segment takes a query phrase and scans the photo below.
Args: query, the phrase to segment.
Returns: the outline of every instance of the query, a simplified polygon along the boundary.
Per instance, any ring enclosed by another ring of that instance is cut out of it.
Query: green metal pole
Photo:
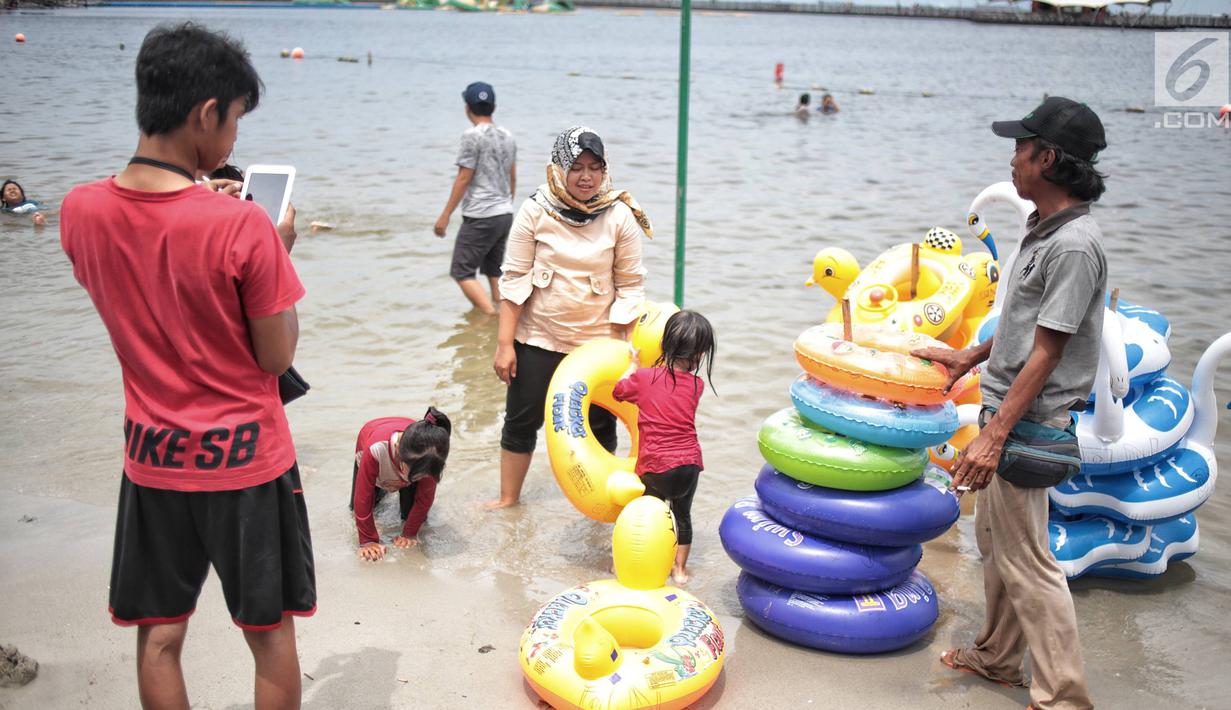
[[[687,170],[690,69],[690,42],[691,0],[682,0],[681,7],[678,130],[676,207],[675,225],[676,231],[674,295],[675,304],[683,309],[684,303],[686,196]]]

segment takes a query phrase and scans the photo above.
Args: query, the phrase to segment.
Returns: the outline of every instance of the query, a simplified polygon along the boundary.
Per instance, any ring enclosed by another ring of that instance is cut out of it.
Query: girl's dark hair
[[[1033,139],[1032,160],[1044,150],[1053,150],[1056,157],[1053,165],[1042,174],[1046,180],[1064,189],[1073,197],[1086,201],[1096,201],[1105,191],[1104,181],[1106,177],[1095,168],[1094,164],[1097,159],[1088,161],[1079,158],[1065,151],[1057,145],[1045,139],[1037,137]]]
[[[236,166],[230,164],[226,164],[221,167],[213,171],[210,175],[210,179],[229,179],[243,182],[245,173]]]
[[[21,185],[14,180],[6,180],[0,187],[0,205],[7,207],[14,207],[17,205],[11,205],[3,199],[3,191],[10,184],[16,185],[20,191],[21,190],[23,199],[28,199],[24,189]]]
[[[810,93],[802,93],[799,98],[799,103],[803,105],[810,105],[811,97]]]
[[[663,350],[654,366],[664,366],[674,385],[676,369],[682,369],[695,374],[699,373],[703,360],[705,364],[705,376],[712,390],[712,368],[717,348],[716,340],[711,324],[704,316],[694,311],[682,310],[669,317],[665,325],[662,343]]]
[[[197,24],[187,22],[176,25],[160,25],[147,34],[139,52],[136,65],[137,100],[137,121],[142,134],[153,135],[168,133],[183,125],[192,109],[203,101],[218,99],[219,121],[224,120],[233,100],[243,97],[245,114],[257,108],[263,86],[247,52],[240,43],[224,34],[208,30]]]
[[[434,407],[429,407],[423,418],[410,425],[404,432],[399,442],[397,457],[408,465],[410,478],[424,473],[439,482],[442,477],[446,461],[448,457],[451,431],[451,423],[447,416]]]

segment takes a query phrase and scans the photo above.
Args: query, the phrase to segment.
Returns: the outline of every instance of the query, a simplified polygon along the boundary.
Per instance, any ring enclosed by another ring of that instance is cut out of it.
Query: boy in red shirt
[[[106,326],[121,367],[125,395],[124,454],[110,589],[110,611],[117,625],[137,625],[138,688],[143,707],[189,707],[180,659],[189,618],[211,564],[215,568],[234,622],[242,629],[256,666],[255,707],[299,708],[301,687],[292,616],[313,614],[316,600],[312,547],[293,441],[278,393],[277,376],[291,366],[299,332],[294,304],[305,294],[288,256],[294,237],[293,224],[282,239],[260,207],[195,184],[196,172],[211,169],[232,150],[240,117],[257,106],[261,84],[245,50],[231,39],[190,24],[157,27],[146,36],[137,59],[137,118],[141,133],[135,156],[118,176],[74,188],[62,202],[61,244]]]
[[[386,493],[398,491],[400,514],[404,521],[401,533],[392,541],[395,548],[410,548],[418,543],[417,534],[433,503],[448,455],[451,424],[447,416],[434,407],[429,408],[421,421],[400,417],[387,417],[371,420],[362,427],[357,438],[351,498],[360,545],[358,557],[374,562],[383,559],[386,551],[375,525],[374,509]]]
[[[615,385],[613,392],[614,399],[634,403],[638,408],[639,447],[635,470],[645,487],[645,494],[660,498],[668,503],[675,517],[678,547],[672,575],[677,584],[685,584],[689,578],[686,567],[692,540],[691,504],[703,466],[702,457],[695,426],[696,410],[705,385],[697,375],[704,360],[709,380],[717,344],[710,323],[699,313],[685,310],[673,314],[666,323],[662,343],[663,352],[653,368],[636,369]]]

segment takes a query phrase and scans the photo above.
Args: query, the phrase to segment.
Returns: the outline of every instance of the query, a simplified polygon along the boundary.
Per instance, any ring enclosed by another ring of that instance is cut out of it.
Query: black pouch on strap
[[[278,383],[279,393],[281,401],[284,405],[305,395],[310,388],[309,383],[300,376],[296,369],[292,366],[278,378]]]
[[[1061,429],[1023,420],[1014,427],[1007,438],[998,467],[997,474],[1003,479],[1020,487],[1033,488],[1045,488],[1057,485],[1077,473],[1081,464],[1080,451],[1076,430],[1076,420],[1071,416],[1069,426]]]

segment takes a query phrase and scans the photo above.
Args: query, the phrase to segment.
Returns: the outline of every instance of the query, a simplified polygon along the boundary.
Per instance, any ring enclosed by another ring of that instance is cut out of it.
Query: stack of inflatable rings
[[[855,331],[856,343],[841,342],[832,324],[807,330],[795,344],[799,361],[808,372],[790,387],[793,406],[772,414],[762,426],[757,440],[766,463],[755,480],[755,495],[738,500],[723,517],[719,533],[727,553],[743,570],[736,589],[748,618],[765,632],[795,643],[832,652],[859,654],[886,652],[910,645],[927,633],[938,617],[937,594],[927,578],[915,568],[922,557],[922,543],[945,532],[960,516],[958,500],[948,489],[949,475],[929,462],[926,448],[948,440],[959,427],[955,406],[935,384],[942,381],[932,363],[908,356],[908,350],[937,343],[914,335]],[[892,400],[894,373],[908,377],[919,374],[914,390],[907,381],[901,390],[910,403]],[[863,335],[874,341],[874,347],[863,347]]]

